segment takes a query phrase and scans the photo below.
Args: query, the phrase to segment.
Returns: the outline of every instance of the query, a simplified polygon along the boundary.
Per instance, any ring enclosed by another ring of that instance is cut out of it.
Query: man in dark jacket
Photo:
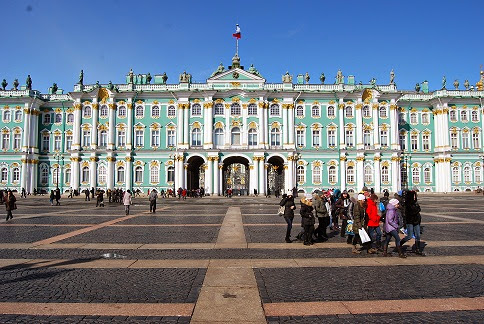
[[[324,196],[324,192],[318,192],[313,195],[314,199],[313,200],[313,206],[317,216],[318,220],[318,226],[314,232],[317,237],[319,241],[324,241],[328,239],[327,231],[326,229],[329,224],[329,213],[327,209],[326,202]]]
[[[291,235],[292,226],[294,217],[294,211],[296,208],[294,201],[294,197],[292,195],[292,191],[289,190],[287,196],[285,193],[282,197],[282,199],[280,203],[280,206],[284,206],[284,218],[287,224],[286,234],[285,241],[287,243],[292,243],[292,241],[290,237]]]

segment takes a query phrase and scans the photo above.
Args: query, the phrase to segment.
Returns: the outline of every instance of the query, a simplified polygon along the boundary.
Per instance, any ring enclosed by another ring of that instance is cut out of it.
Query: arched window
[[[313,107],[312,105],[311,113],[312,117],[320,117],[320,110],[319,106],[315,105]]]
[[[257,144],[257,130],[254,128],[250,128],[248,132],[248,145],[251,146],[256,146]]]
[[[463,122],[467,122],[468,121],[467,112],[466,110],[462,110],[460,114],[461,118],[462,123]]]
[[[381,182],[387,184],[385,183],[389,183],[389,170],[388,166],[382,166],[381,171]]]
[[[232,145],[239,145],[241,144],[240,139],[240,128],[238,127],[233,127],[231,131],[231,141]]]
[[[201,105],[197,103],[196,103],[192,105],[191,110],[192,116],[201,116]]]
[[[117,169],[117,182],[124,182],[125,180],[125,171],[124,166],[123,168],[122,166]]]
[[[429,167],[425,167],[424,170],[424,181],[426,184],[430,184],[431,182],[431,169]]]
[[[65,176],[64,180],[65,184],[69,184],[70,183],[71,175],[71,169],[69,168],[70,169],[66,169],[65,172]]]
[[[217,115],[224,115],[224,105],[221,103],[217,103],[216,105],[215,103],[214,110],[214,114]]]
[[[98,168],[98,180],[100,184],[105,184],[107,180],[107,176],[106,167],[104,165],[100,165]]]
[[[231,106],[231,115],[234,116],[240,116],[241,114],[241,108],[239,104],[237,103],[233,103]]]
[[[273,116],[279,116],[280,114],[280,109],[278,104],[272,104],[270,107],[270,115]]]
[[[452,166],[452,182],[455,183],[459,183],[460,181],[460,168],[458,166],[454,166],[453,168]]]
[[[100,117],[107,117],[108,115],[108,106],[106,105],[102,105],[100,109]]]
[[[457,121],[456,111],[453,108],[451,111],[450,109],[449,116],[450,121],[454,122]]]
[[[45,166],[41,167],[40,173],[41,177],[40,176],[41,184],[44,185],[45,185],[49,183],[49,172],[48,167],[44,165]]]
[[[413,167],[412,172],[412,182],[415,184],[419,184],[420,182],[420,168],[418,167]]]
[[[92,114],[92,110],[90,106],[85,106],[83,109],[83,118],[91,118]]]
[[[15,115],[15,120],[17,121],[21,121],[22,119],[22,111],[20,110],[16,110]]]
[[[12,183],[16,183],[20,181],[20,169],[16,167],[14,169],[13,167],[12,174]]]
[[[280,136],[280,132],[279,128],[275,127],[271,129],[271,146],[280,146],[281,144]]]
[[[467,183],[472,182],[472,179],[471,170],[470,166],[465,166],[464,169],[464,182]]]
[[[482,168],[480,166],[476,166],[474,169],[474,179],[476,183],[481,183],[482,181]]]
[[[99,146],[101,147],[105,147],[107,146],[107,142],[108,136],[106,135],[108,135],[106,130],[102,130],[99,134]]]
[[[124,106],[120,106],[118,109],[118,117],[122,118],[126,117],[127,113],[126,107]]]
[[[422,119],[422,124],[429,124],[429,114],[427,113],[422,113],[421,117]]]
[[[380,118],[387,118],[387,110],[385,106],[381,106],[379,109]]]
[[[369,148],[371,145],[371,134],[370,130],[364,130],[363,135],[363,140],[364,146],[365,148]]]
[[[135,116],[138,118],[142,118],[144,115],[144,107],[141,105],[137,105],[139,106],[136,106],[135,112]]]
[[[335,110],[334,106],[329,106],[328,109],[328,117],[335,117]]]
[[[169,107],[168,105],[167,112],[167,116],[170,117],[174,117],[176,115],[176,111],[175,106],[171,105]]]
[[[469,133],[467,130],[464,130],[462,133],[462,148],[464,149],[468,149],[470,148]]]
[[[354,117],[353,116],[353,108],[350,106],[346,106],[345,111],[345,117],[350,118]]]
[[[316,165],[313,169],[313,184],[320,184],[321,182],[321,167],[317,166]]]
[[[172,166],[171,166],[167,168],[167,182],[174,182],[175,176],[175,168]]]
[[[253,103],[252,103],[248,105],[248,115],[257,115],[257,105]]]
[[[363,112],[363,117],[369,118],[370,116],[371,118],[371,110],[369,106],[365,105],[362,110]]]
[[[60,113],[56,113],[55,116],[55,123],[62,123],[62,114]]]
[[[366,165],[364,169],[364,180],[366,184],[370,184],[373,183],[373,171],[371,166],[370,165]]]
[[[137,166],[135,169],[135,182],[143,182],[143,168],[141,166]]]
[[[200,128],[194,128],[192,131],[192,138],[191,145],[194,146],[201,146],[201,132]]]
[[[471,118],[473,122],[478,122],[479,120],[479,114],[477,110],[473,110],[471,114]]]
[[[5,167],[1,169],[1,182],[7,182],[8,180],[8,169]]]
[[[150,171],[150,183],[154,184],[159,183],[159,167],[157,166],[153,166]]]
[[[330,166],[328,172],[328,182],[332,184],[337,182],[337,176],[336,167],[334,166]]]
[[[297,182],[300,183],[304,183],[305,181],[305,171],[304,166],[301,166],[301,165],[297,167],[297,173],[296,171],[297,177]]]
[[[303,117],[304,115],[304,107],[302,105],[298,105],[296,108],[296,116],[299,117]]]
[[[81,182],[85,183],[89,182],[89,172],[90,174],[89,168],[90,167],[87,166],[83,167],[82,172]]]
[[[156,118],[160,116],[160,107],[156,105],[157,106],[153,106],[152,109],[152,117]]]
[[[3,116],[4,123],[5,122],[10,122],[11,116],[10,110],[5,110]]]
[[[417,124],[417,113],[411,113],[410,116],[410,123],[413,124]]]
[[[73,123],[74,121],[74,114],[70,113],[67,115],[67,123]]]
[[[353,166],[349,166],[347,167],[346,178],[346,182],[350,184],[354,183],[355,179],[354,174],[354,168]]]
[[[216,128],[214,134],[214,144],[216,148],[224,145],[224,132],[222,128]]]

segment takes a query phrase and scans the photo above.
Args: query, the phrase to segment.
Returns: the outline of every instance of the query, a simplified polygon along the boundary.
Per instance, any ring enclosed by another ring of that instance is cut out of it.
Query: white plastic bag
[[[359,235],[362,243],[366,243],[371,241],[370,237],[369,236],[365,230],[363,229],[365,228],[361,228],[360,230],[359,228]]]

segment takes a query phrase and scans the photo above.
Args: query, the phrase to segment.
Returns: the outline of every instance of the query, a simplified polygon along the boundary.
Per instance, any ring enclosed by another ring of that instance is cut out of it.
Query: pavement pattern
[[[327,241],[306,246],[294,239],[300,231],[298,209],[295,216],[291,245],[284,242],[286,226],[284,219],[276,215],[279,200],[275,198],[251,197],[207,197],[182,201],[175,199],[159,199],[157,213],[149,213],[149,203],[146,197],[136,197],[129,216],[125,215],[123,205],[106,202],[106,207],[95,207],[95,201],[85,202],[84,198],[62,199],[61,206],[50,206],[47,196],[32,196],[18,201],[13,221],[0,220],[0,323],[323,323],[366,323],[372,321],[395,323],[429,323],[434,322],[467,323],[481,323],[484,316],[484,241],[480,234],[484,228],[484,197],[468,193],[456,195],[422,194],[419,200],[422,210],[424,257],[414,254],[413,239],[403,247],[409,258],[385,258],[380,254],[352,254],[350,245],[335,231]]]

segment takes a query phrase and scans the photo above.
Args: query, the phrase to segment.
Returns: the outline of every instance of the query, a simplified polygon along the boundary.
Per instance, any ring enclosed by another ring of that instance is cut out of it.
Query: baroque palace
[[[355,84],[353,75],[345,77],[339,70],[334,83],[326,84],[324,73],[316,83],[310,83],[310,75],[283,75],[281,84],[268,83],[254,66],[247,69],[240,65],[240,58],[236,54],[227,70],[222,64],[204,83],[193,83],[190,74],[183,71],[177,84],[168,84],[166,75],[135,74],[131,70],[124,84],[84,84],[82,71],[74,90],[66,94],[54,84],[46,95],[32,89],[30,75],[21,87],[16,79],[10,91],[5,80],[0,91],[1,135],[0,183],[1,188],[24,188],[29,192],[54,189],[119,188],[146,191],[150,189],[186,188],[191,189],[203,187],[209,195],[221,195],[228,187],[243,195],[295,188],[306,193],[318,188],[339,188],[357,192],[365,185],[374,188],[376,192],[399,190],[406,187],[433,192],[444,192],[474,190],[483,183],[483,92],[484,74],[482,70],[475,88],[466,81],[462,90],[455,81],[452,90],[447,90],[444,78],[441,90],[429,92],[426,80],[413,91],[397,90],[392,70],[389,84],[380,85],[373,79],[367,84]]]

